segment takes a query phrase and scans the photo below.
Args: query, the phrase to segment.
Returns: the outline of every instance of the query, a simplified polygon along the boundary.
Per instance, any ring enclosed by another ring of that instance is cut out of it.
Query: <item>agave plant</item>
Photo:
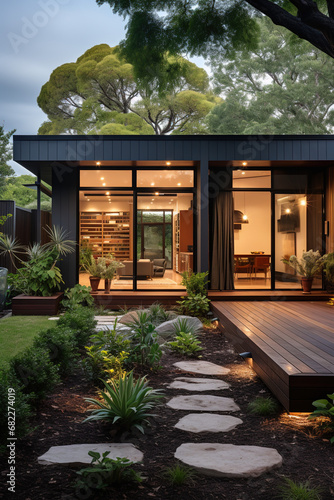
[[[153,416],[150,412],[163,395],[161,390],[156,390],[148,386],[146,377],[139,378],[136,382],[133,378],[133,371],[120,376],[118,380],[111,380],[110,383],[103,381],[105,388],[101,393],[102,399],[99,400],[88,398],[84,400],[98,407],[90,410],[91,415],[83,421],[105,420],[113,424],[117,423],[121,428],[127,430],[135,428],[144,433],[143,423],[147,422],[148,417]]]
[[[3,234],[0,237],[0,255],[8,255],[14,268],[17,269],[15,261],[18,260],[21,262],[23,262],[19,255],[26,253],[25,247],[21,245],[16,237],[13,237]]]

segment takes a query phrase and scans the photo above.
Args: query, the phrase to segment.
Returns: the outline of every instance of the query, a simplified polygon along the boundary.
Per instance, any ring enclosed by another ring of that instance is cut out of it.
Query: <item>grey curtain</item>
[[[212,210],[212,225],[213,233],[211,267],[211,279],[210,288],[218,290],[229,290],[234,289],[234,237],[233,214],[233,199],[232,192],[220,192],[214,200]]]

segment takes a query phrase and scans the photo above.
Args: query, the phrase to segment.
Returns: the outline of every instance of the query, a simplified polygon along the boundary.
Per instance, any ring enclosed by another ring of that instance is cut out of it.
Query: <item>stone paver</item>
[[[229,388],[229,384],[221,380],[217,379],[196,378],[186,377],[180,377],[175,379],[167,388],[174,389],[179,389],[191,391],[196,391],[200,392],[205,391],[214,391],[221,390]]]
[[[228,432],[234,429],[238,425],[242,424],[244,422],[240,419],[229,415],[223,415],[207,413],[202,413],[200,414],[194,413],[185,416],[179,420],[174,427],[182,430],[195,433],[206,432]]]
[[[99,452],[101,456],[105,451],[110,451],[109,458],[116,459],[117,457],[126,458],[134,462],[140,462],[143,458],[143,453],[138,450],[132,443],[100,443],[98,444],[82,444],[59,446],[52,447],[43,455],[38,458],[38,462],[45,465],[58,464],[66,465],[81,464],[90,464],[92,459],[88,454],[89,451]]]
[[[219,477],[241,478],[252,477],[256,477],[274,468],[282,466],[282,457],[275,449],[255,446],[237,446],[229,444],[201,443],[186,443],[177,448],[174,457],[205,475]]]
[[[181,410],[214,411],[228,412],[233,411],[239,411],[240,409],[233,400],[232,398],[221,397],[217,396],[197,394],[195,395],[184,395],[175,397],[170,400],[167,404],[170,408]]]
[[[183,361],[175,363],[174,362],[174,366],[184,371],[201,374],[208,375],[224,375],[230,372],[230,369],[218,365],[207,361],[195,360],[197,361]]]

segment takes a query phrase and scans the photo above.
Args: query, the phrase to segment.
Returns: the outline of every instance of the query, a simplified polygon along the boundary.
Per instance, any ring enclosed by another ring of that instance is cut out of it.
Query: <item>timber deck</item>
[[[212,302],[212,309],[219,319],[221,329],[232,341],[239,352],[251,352],[252,356],[248,361],[255,371],[288,412],[308,412],[313,410],[312,401],[321,398],[334,391],[334,307],[330,307],[324,302],[312,302],[284,301],[250,301]]]

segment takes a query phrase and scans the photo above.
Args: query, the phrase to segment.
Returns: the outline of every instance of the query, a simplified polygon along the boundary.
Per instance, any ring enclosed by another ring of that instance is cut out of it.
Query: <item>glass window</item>
[[[132,187],[132,170],[80,170],[80,187],[93,187],[97,188],[110,187]]]
[[[233,171],[233,188],[243,188],[245,189],[249,188],[271,188],[271,172],[262,170],[249,170],[241,168]]]
[[[194,186],[194,174],[192,170],[168,170],[141,170],[137,171],[137,186],[140,187],[171,187],[178,188],[176,187],[191,188]]]

